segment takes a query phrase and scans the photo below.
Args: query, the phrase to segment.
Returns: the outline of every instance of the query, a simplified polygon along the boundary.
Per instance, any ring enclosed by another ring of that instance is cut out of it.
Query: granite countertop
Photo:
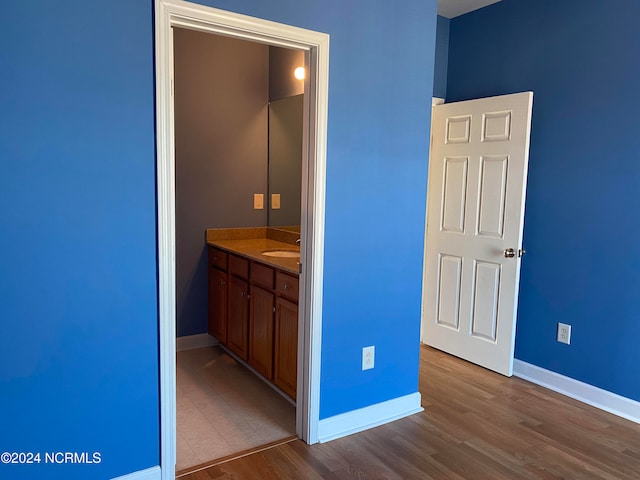
[[[207,229],[206,234],[206,241],[207,245],[216,247],[231,253],[239,255],[274,267],[292,274],[299,275],[299,258],[289,258],[265,256],[261,252],[273,250],[301,251],[294,241],[298,238],[297,234],[287,238],[283,238],[279,235],[270,235],[279,239],[268,238],[267,228],[256,227],[258,228],[218,229]],[[292,244],[282,240],[293,240]]]

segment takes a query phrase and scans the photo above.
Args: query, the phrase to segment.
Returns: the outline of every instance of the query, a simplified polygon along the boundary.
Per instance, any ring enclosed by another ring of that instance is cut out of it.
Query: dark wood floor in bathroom
[[[386,425],[324,444],[309,446],[298,440],[281,445],[186,476],[182,480],[304,479],[309,480],[379,479],[514,480],[522,479],[535,480],[638,480],[640,476],[640,425],[612,415],[517,378],[506,378],[423,345],[421,352],[420,388],[425,411]]]

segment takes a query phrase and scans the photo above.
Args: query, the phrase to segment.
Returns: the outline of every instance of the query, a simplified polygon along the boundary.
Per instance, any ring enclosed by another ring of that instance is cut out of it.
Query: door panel
[[[462,265],[462,258],[448,255],[442,255],[440,259],[440,266],[438,292],[438,310],[437,321],[439,324],[451,327],[457,330],[459,328],[460,304],[461,271]]]
[[[498,238],[502,238],[504,234],[504,217],[506,197],[506,187],[508,159],[506,156],[485,156],[480,159],[481,164],[480,185],[480,195],[478,211],[479,212],[477,229],[478,235]]]
[[[460,158],[445,158],[445,173],[443,193],[442,226],[443,231],[464,233],[465,208],[467,187],[466,185],[467,179],[468,157]]]
[[[482,142],[500,141],[507,141],[510,139],[511,127],[511,111],[508,110],[503,112],[497,112],[485,113],[483,117]]]
[[[271,292],[251,284],[250,318],[249,327],[250,331],[249,336],[250,340],[249,349],[249,364],[268,379],[272,379],[273,371],[273,339],[275,295]]]
[[[274,369],[274,383],[295,400],[297,392],[297,363],[298,341],[298,305],[279,296],[276,301],[275,334]]]
[[[492,341],[496,341],[497,313],[500,279],[500,265],[488,262],[475,262],[474,295],[473,313],[472,322],[471,335]]]
[[[242,359],[246,361],[248,357],[248,282],[232,276],[230,282],[228,305],[227,346]]]
[[[506,375],[512,374],[519,272],[521,259],[517,256],[505,258],[504,250],[522,248],[523,219],[533,93],[525,93],[440,105],[433,108],[432,135],[432,149],[429,168],[428,200],[423,301],[423,342]]]
[[[450,144],[461,143],[469,143],[470,137],[471,115],[465,115],[457,117],[451,116],[446,118],[446,143]]]

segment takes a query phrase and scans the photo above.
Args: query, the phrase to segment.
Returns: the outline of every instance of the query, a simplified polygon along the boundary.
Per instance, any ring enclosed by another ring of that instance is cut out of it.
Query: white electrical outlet
[[[562,323],[558,323],[557,332],[557,341],[565,344],[570,345],[571,333],[571,325]]]
[[[362,352],[362,370],[374,369],[375,351],[375,346],[369,346],[367,347],[363,347]]]
[[[254,194],[254,209],[263,209],[264,207],[264,194]]]

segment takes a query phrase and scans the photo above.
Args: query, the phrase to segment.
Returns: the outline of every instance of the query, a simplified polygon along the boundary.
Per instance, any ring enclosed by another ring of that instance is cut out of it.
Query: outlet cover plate
[[[570,345],[571,335],[571,325],[562,323],[559,322],[557,330],[557,341],[565,344]]]
[[[366,347],[363,347],[362,352],[362,370],[368,370],[374,368],[375,354],[375,346],[370,346]]]

